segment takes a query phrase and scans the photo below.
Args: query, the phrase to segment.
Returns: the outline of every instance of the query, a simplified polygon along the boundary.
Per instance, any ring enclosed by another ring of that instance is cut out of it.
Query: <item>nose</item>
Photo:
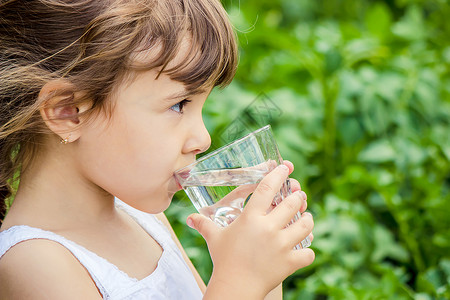
[[[205,152],[210,147],[211,143],[211,138],[202,120],[197,126],[193,126],[187,130],[191,131],[188,133],[189,137],[186,142],[183,148],[183,152],[187,154],[188,153],[193,153],[196,155]]]

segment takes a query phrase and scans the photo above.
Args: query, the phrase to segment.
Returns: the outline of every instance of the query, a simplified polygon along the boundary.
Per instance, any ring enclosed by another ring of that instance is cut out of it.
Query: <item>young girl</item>
[[[274,170],[263,179],[240,217],[227,228],[220,228],[210,220],[197,214],[189,216],[187,224],[200,232],[207,242],[214,265],[212,277],[206,287],[186,255],[163,213],[179,188],[173,177],[174,171],[194,161],[196,156],[210,146],[210,138],[201,118],[202,107],[213,86],[226,86],[233,78],[237,63],[237,53],[234,35],[224,10],[217,0],[0,0],[0,181],[3,224],[0,229],[0,299],[186,299],[260,299],[280,296],[278,285],[290,274],[315,260],[311,249],[293,250],[294,246],[311,233],[313,222],[309,213],[292,226],[284,227],[297,211],[306,209],[306,198],[297,181],[290,179],[295,192],[272,211],[266,213],[276,192],[294,167],[289,163]],[[12,186],[21,179],[7,216],[5,200],[12,198]]]

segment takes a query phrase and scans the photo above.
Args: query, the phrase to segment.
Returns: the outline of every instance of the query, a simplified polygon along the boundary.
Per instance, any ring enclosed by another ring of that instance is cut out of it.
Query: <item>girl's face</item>
[[[152,70],[139,74],[133,82],[120,85],[112,100],[115,105],[111,116],[102,113],[84,128],[78,143],[80,169],[86,180],[138,209],[152,213],[161,212],[167,208],[173,195],[179,188],[173,176],[174,171],[194,161],[197,154],[206,150],[210,145],[210,138],[202,119],[202,107],[211,89],[200,94],[186,95],[184,84],[172,80],[163,73],[156,79],[158,71]]]

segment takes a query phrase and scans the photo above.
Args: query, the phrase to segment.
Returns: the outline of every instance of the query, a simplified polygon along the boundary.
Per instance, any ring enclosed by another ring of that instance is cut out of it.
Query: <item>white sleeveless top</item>
[[[202,299],[203,295],[192,273],[184,260],[180,251],[173,240],[167,228],[153,215],[142,212],[131,207],[117,199],[116,206],[124,210],[150,235],[159,243],[163,250],[157,266],[153,273],[141,280],[130,277],[105,259],[77,244],[55,233],[24,225],[14,226],[0,233],[0,258],[13,246],[23,241],[34,239],[47,239],[57,242],[69,250],[87,270],[101,293],[104,299],[178,299],[185,299],[189,300]]]

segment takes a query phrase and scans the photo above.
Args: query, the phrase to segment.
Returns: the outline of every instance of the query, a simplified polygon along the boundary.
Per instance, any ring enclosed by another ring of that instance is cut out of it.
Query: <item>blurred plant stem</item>
[[[338,91],[338,82],[336,76],[328,77],[322,76],[320,79],[320,83],[322,88],[325,106],[324,107],[324,135],[323,139],[324,151],[325,156],[323,162],[323,173],[328,184],[331,184],[332,179],[335,177],[336,173],[335,166],[336,168],[335,160],[337,156],[336,151],[336,103]]]
[[[384,199],[389,210],[399,227],[400,232],[399,237],[404,241],[412,256],[414,264],[416,271],[421,272],[425,271],[425,264],[422,255],[420,251],[420,247],[416,238],[410,234],[414,231],[412,231],[408,223],[408,221],[401,217],[398,209],[394,203],[392,199],[393,196],[382,188],[380,188],[381,193]]]

